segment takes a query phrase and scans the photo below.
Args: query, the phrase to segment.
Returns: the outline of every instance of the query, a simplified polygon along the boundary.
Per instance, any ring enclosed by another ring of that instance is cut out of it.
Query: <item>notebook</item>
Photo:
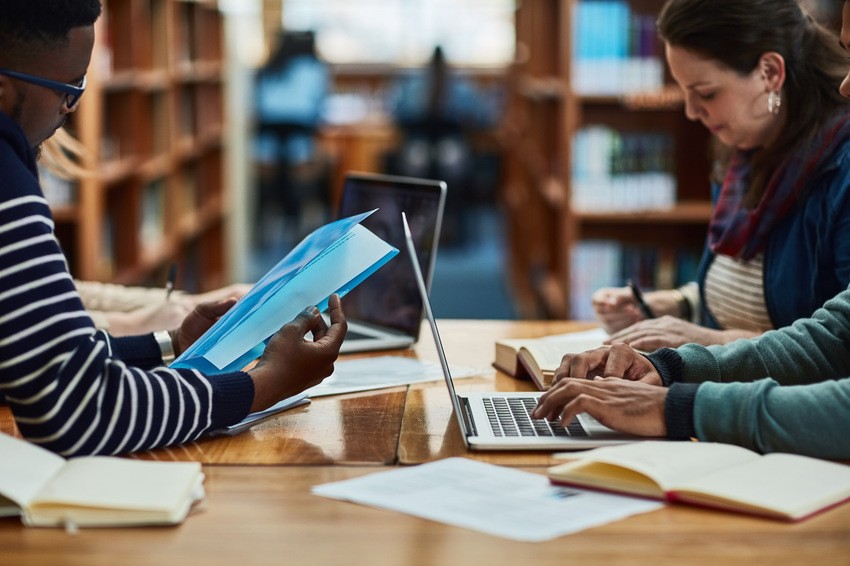
[[[456,394],[451,374],[418,261],[411,233],[417,231],[413,218],[409,225],[406,215],[402,211],[402,221],[405,233],[405,244],[408,251],[426,316],[432,332],[441,367],[453,406],[455,415],[466,447],[471,450],[579,450],[645,440],[645,438],[619,433],[606,427],[587,414],[580,414],[566,427],[561,427],[558,423],[539,419],[530,419],[529,414],[534,408],[543,392],[471,392],[462,397]]]
[[[404,233],[398,221],[399,213],[404,210],[415,223],[414,246],[418,256],[426,287],[430,289],[436,258],[447,188],[444,181],[361,173],[348,173],[345,179],[338,211],[339,219],[361,212],[378,209],[361,224],[400,251],[399,255],[346,295],[343,304],[348,324],[348,332],[341,348],[341,353],[407,348],[417,341],[422,319],[423,309],[415,278],[404,242]]]

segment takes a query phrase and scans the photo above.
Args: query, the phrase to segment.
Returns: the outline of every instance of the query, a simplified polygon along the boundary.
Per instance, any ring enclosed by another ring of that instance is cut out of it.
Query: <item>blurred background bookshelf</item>
[[[85,163],[95,174],[74,184],[44,176],[57,223],[56,230],[76,278],[162,286],[170,263],[179,263],[177,287],[196,292],[258,278],[308,231],[331,218],[346,170],[449,177],[449,209],[434,280],[433,299],[437,316],[472,318],[590,318],[589,297],[595,288],[635,278],[647,289],[676,285],[694,276],[710,213],[709,192],[712,140],[701,125],[685,119],[681,95],[669,77],[653,24],[663,0],[371,0],[353,9],[347,0],[105,0],[83,104],[67,126],[86,148]],[[328,78],[313,120],[278,130],[302,135],[289,149],[310,159],[280,168],[280,139],[269,146],[258,111],[258,78],[286,37],[308,38]],[[423,134],[422,121],[411,120],[404,107],[420,96],[437,45],[445,56],[456,99],[448,105],[459,113]],[[820,19],[836,22],[830,3],[806,0]]]
[[[93,173],[69,189],[48,195],[57,214],[57,232],[75,278],[143,285],[163,285],[169,264],[177,261],[180,287],[206,289],[223,285],[229,278],[224,250],[225,222],[223,87],[223,18],[215,1],[177,0],[104,0],[104,16],[98,21],[85,101],[65,127],[86,147],[82,163]]]

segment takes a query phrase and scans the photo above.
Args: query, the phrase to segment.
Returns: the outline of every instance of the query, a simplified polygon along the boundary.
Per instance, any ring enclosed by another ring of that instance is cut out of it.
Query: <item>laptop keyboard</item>
[[[579,421],[575,418],[565,427],[561,426],[558,422],[541,419],[533,419],[528,415],[537,405],[536,397],[513,397],[509,398],[497,397],[485,397],[483,402],[491,427],[495,435],[501,437],[538,436],[587,437],[587,433]]]

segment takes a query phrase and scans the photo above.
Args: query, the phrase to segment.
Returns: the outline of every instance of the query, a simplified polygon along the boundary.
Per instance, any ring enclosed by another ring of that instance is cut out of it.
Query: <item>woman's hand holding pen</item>
[[[675,293],[666,291],[656,291],[643,294],[636,286],[630,283],[630,286],[615,288],[608,287],[597,290],[592,296],[592,305],[597,319],[604,330],[610,334],[628,327],[640,321],[668,312],[665,293]],[[672,307],[676,309],[677,303],[672,302]],[[678,296],[673,295],[674,301]]]
[[[631,291],[627,286],[620,288],[601,288],[592,294],[592,306],[597,319],[604,330],[610,334],[628,327],[642,319],[643,316]]]

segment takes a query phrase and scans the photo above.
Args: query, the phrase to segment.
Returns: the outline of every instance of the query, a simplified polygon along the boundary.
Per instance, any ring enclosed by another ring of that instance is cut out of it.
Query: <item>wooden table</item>
[[[0,519],[0,565],[55,564],[332,564],[336,565],[553,564],[850,564],[850,504],[797,524],[792,524],[676,505],[544,543],[519,543],[392,512],[317,497],[310,493],[311,486],[390,468],[395,464],[412,464],[460,454],[543,474],[553,459],[546,453],[514,453],[473,455],[466,453],[452,417],[447,391],[440,383],[315,399],[311,405],[282,414],[237,437],[211,439],[136,456],[162,460],[197,460],[205,463],[207,497],[204,510],[174,528],[87,529],[72,537],[57,529],[23,528],[18,519]],[[497,373],[490,367],[495,337],[540,335],[583,329],[580,325],[550,322],[445,321],[439,322],[451,364],[481,367],[481,376],[458,380],[459,389],[494,388],[505,390],[529,388],[527,384]],[[411,354],[427,360],[437,359],[428,332]],[[0,408],[0,431],[15,431],[7,408]]]

